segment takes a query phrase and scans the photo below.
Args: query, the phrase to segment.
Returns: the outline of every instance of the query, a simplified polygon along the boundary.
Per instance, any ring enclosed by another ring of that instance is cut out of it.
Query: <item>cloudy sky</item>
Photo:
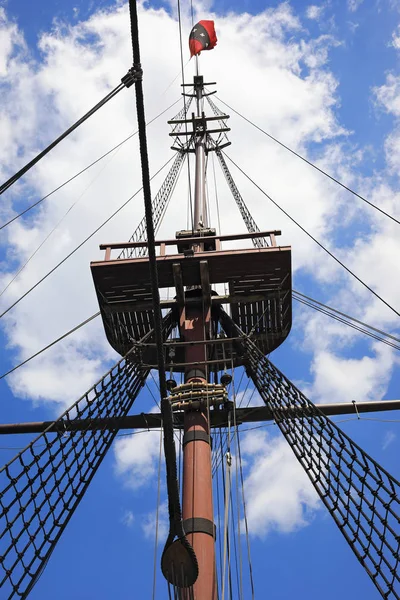
[[[276,137],[358,191],[376,205],[399,219],[400,115],[400,13],[395,0],[329,0],[320,3],[241,0],[233,2],[194,2],[195,18],[214,18],[219,41],[216,49],[201,56],[200,64],[207,81],[218,81],[217,96]],[[131,65],[129,19],[125,2],[48,0],[38,3],[0,0],[0,180],[5,180],[113,88]],[[159,435],[155,433],[118,439],[31,597],[37,599],[74,597],[80,600],[133,597],[151,597],[158,451]],[[242,434],[256,597],[287,598],[300,590],[307,598],[376,597],[375,591],[323,510],[284,442],[271,427]],[[229,155],[275,200],[396,310],[400,311],[399,225],[338,187],[232,113]],[[0,309],[4,311],[98,227],[141,186],[137,136],[0,233]],[[398,398],[399,358],[395,351],[295,303],[293,328],[288,340],[271,358],[315,402]],[[3,373],[98,310],[88,263],[101,257],[99,242],[127,240],[144,213],[140,194],[45,281],[0,320],[0,362]],[[0,382],[3,422],[47,419],[56,416],[86,390],[116,361],[98,319]],[[393,334],[399,333],[398,316],[353,279],[232,167],[236,182],[260,229],[282,229],[281,243],[293,245],[294,288]],[[0,224],[49,192],[136,130],[134,90],[123,91],[1,197]],[[151,119],[176,102],[171,110],[147,128],[151,170],[154,174],[172,156],[166,121],[180,110],[180,49],[176,2],[157,1],[141,4],[139,18],[147,120]],[[347,421],[341,426],[399,479],[399,428],[395,414],[384,413],[381,421]],[[164,235],[186,226],[187,182],[183,176],[159,233]],[[245,231],[221,173],[216,172],[223,232]],[[6,462],[25,441],[15,436],[1,442],[2,463]],[[190,5],[183,1],[184,62],[188,63],[187,37],[191,27]],[[147,389],[135,406],[138,412],[155,407]],[[211,214],[216,218],[215,195],[210,175]],[[159,577],[157,598],[165,598],[166,590]],[[162,183],[163,172],[152,183],[154,193]],[[191,62],[184,67],[187,80],[194,73]],[[29,259],[19,276],[10,281]]]

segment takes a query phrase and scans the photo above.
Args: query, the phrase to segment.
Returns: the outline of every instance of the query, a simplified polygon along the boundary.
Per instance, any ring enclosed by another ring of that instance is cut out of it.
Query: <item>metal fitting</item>
[[[125,85],[126,88],[128,88],[138,81],[142,80],[143,74],[142,68],[140,63],[137,63],[130,68],[125,76],[121,79],[121,83]]]

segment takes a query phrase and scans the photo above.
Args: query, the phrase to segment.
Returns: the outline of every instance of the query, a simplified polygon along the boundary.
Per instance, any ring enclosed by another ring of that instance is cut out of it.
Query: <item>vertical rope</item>
[[[251,558],[250,545],[248,524],[246,504],[245,498],[244,485],[243,469],[242,464],[241,452],[240,439],[240,434],[238,430],[237,440],[238,446],[238,457],[240,469],[240,473],[242,494],[243,509],[245,526],[246,536],[246,540],[248,559],[250,580],[252,596],[252,600],[254,600],[254,584],[252,564]]]
[[[162,320],[156,260],[154,227],[152,209],[149,164],[148,158],[143,89],[142,82],[140,78],[135,82],[136,94],[136,102],[143,186],[149,259],[150,274],[154,320],[154,327],[161,398],[161,411],[163,420],[164,440],[164,451],[166,459],[166,472],[170,529],[165,548],[172,544],[174,537],[178,536],[189,555],[196,571],[198,567],[195,554],[184,533],[177,476],[177,465],[172,412],[166,385],[165,360],[163,349]],[[129,0],[132,45],[134,66],[138,69],[140,68],[140,54],[136,0]]]
[[[184,62],[183,57],[182,29],[181,11],[181,7],[180,0],[177,0],[178,12],[179,33],[180,41],[180,48],[181,70],[181,75],[183,90],[184,93],[185,91]],[[192,233],[194,229],[193,201],[192,196],[191,186],[190,163],[189,156],[187,163],[188,171],[189,198],[189,200],[191,217]],[[188,132],[187,123],[185,123],[185,134],[186,144],[188,147]],[[185,119],[187,119],[187,113],[186,108],[185,97],[183,96]]]
[[[224,539],[223,562],[223,570],[222,589],[221,600],[225,600],[226,577],[227,555],[229,555],[228,541],[229,531],[229,508],[231,476],[230,468],[231,464],[230,447],[230,433],[231,423],[230,412],[228,418],[228,448],[226,454],[225,488],[224,501]]]
[[[238,539],[239,576],[240,581],[239,586],[240,594],[240,598],[244,599],[243,592],[243,565],[242,554],[241,537],[241,533],[240,520],[241,522],[240,507],[239,480],[238,473],[238,463],[239,459],[238,452],[238,428],[236,418],[236,392],[235,385],[233,363],[232,365],[232,374],[233,396],[233,412],[234,426],[236,446],[237,453],[235,459],[235,483],[236,493],[237,515]]]
[[[160,493],[161,469],[162,443],[162,435],[163,431],[161,422],[160,436],[159,449],[158,474],[157,495],[156,518],[156,527],[155,538],[154,555],[153,578],[153,585],[152,600],[155,600],[156,588],[157,566],[157,552],[158,544],[159,522]]]

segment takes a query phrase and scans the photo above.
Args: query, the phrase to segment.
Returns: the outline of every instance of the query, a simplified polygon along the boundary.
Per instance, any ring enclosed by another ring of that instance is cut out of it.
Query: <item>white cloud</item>
[[[25,49],[25,45],[23,37],[20,33],[16,24],[9,20],[8,21],[4,7],[0,7],[0,29],[2,33],[0,40],[0,76],[5,76],[9,70],[10,62],[14,53],[19,50]]]
[[[333,351],[321,351],[316,354],[311,367],[313,378],[313,385],[306,392],[314,401],[325,402],[335,402],[380,400],[386,392],[394,364],[394,358],[390,348],[375,347],[375,355],[358,358],[343,358]],[[336,338],[332,337],[332,342]]]
[[[247,473],[245,479],[246,500],[248,521],[251,534],[263,538],[273,529],[287,534],[309,524],[319,506],[319,500],[305,472],[295,458],[293,453],[285,439],[280,435],[272,437],[266,433],[253,431],[243,436],[241,444],[243,456],[247,462]]]
[[[398,26],[396,30],[393,32],[392,37],[391,44],[389,44],[395,48],[395,49],[400,50],[400,26]]]
[[[306,17],[311,20],[319,20],[321,17],[325,9],[324,5],[317,6],[319,5],[311,5],[307,7],[306,12]]]
[[[397,436],[396,435],[393,431],[390,430],[385,433],[382,445],[382,449],[385,450],[394,442]]]
[[[393,129],[386,138],[385,145],[385,154],[387,163],[392,172],[395,173],[398,171],[400,164],[400,76],[393,73],[388,73],[384,84],[373,89],[376,106],[394,117],[395,121],[395,125]]]
[[[363,2],[363,0],[347,0],[347,6],[349,11],[352,12],[356,12]]]
[[[156,478],[160,444],[160,432],[153,430],[149,431],[144,431],[131,436],[121,437],[116,440],[114,444],[115,464],[115,471],[117,475],[121,477],[126,486],[134,490],[150,485],[154,485]]]
[[[130,510],[126,510],[123,515],[121,519],[121,523],[127,527],[130,528],[133,526],[135,519],[133,512]]]
[[[374,88],[374,90],[378,104],[384,108],[386,112],[390,113],[396,117],[400,117],[400,76],[397,76],[392,73],[389,73],[386,78],[386,82],[382,86]]]
[[[349,29],[353,34],[358,29],[359,25],[359,23],[351,21],[348,21],[347,24],[349,28]]]
[[[158,544],[164,544],[168,535],[169,527],[168,513],[167,506],[167,502],[163,502],[159,507],[158,516]],[[157,520],[157,511],[156,509],[147,513],[143,516],[141,525],[143,533],[146,539],[155,540]]]

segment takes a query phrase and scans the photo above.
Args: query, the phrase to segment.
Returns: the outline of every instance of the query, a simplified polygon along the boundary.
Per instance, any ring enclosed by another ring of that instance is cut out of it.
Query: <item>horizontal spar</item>
[[[159,240],[154,241],[156,246],[160,246],[161,244],[172,245],[182,244],[192,242],[209,242],[214,240],[227,241],[232,241],[265,237],[272,235],[277,236],[281,235],[281,230],[269,230],[267,231],[233,234],[216,235],[212,236],[179,238]],[[114,249],[148,247],[148,240],[141,240],[143,241],[130,242],[112,243],[100,244],[99,246],[100,250],[106,250],[107,248]]]
[[[119,418],[83,420],[77,419],[69,421],[61,421],[55,422],[49,421],[25,423],[0,424],[0,435],[9,434],[52,432],[65,434],[69,431],[96,430],[105,428],[110,429],[152,429],[161,427],[161,413],[131,415]],[[380,401],[322,404],[316,405],[321,412],[328,416],[351,414],[355,415],[372,412],[380,412],[394,410],[400,410],[400,400],[386,400]],[[236,408],[236,423],[240,424],[252,422],[260,422],[273,420],[272,414],[268,407],[260,406],[261,407],[241,408]],[[211,427],[225,426],[228,421],[228,410],[214,410],[210,412],[211,422]],[[174,423],[177,428],[181,427],[183,423],[183,413],[175,412],[174,417]],[[293,411],[295,418],[304,416],[298,407]]]

